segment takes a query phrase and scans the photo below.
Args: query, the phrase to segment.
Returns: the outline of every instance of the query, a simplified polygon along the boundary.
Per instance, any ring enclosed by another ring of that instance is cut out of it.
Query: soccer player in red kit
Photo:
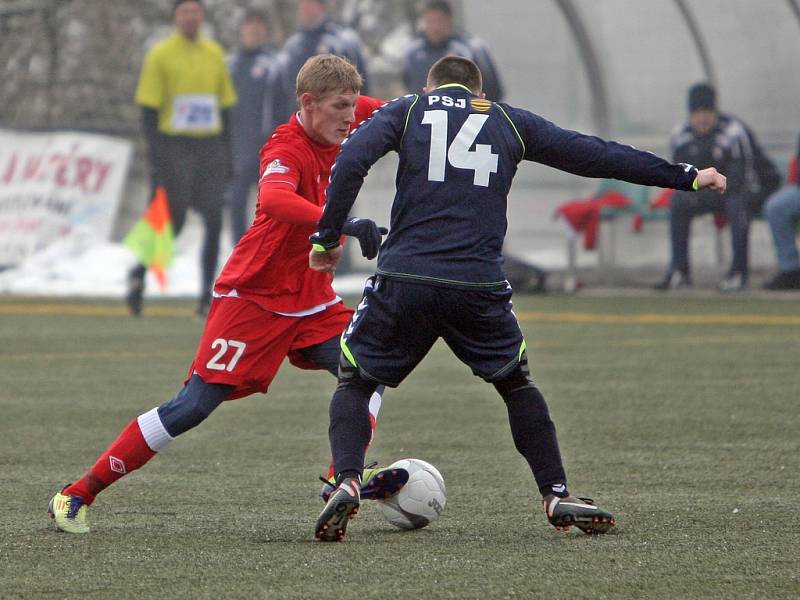
[[[340,354],[339,337],[353,314],[331,288],[332,275],[310,270],[307,257],[308,241],[322,213],[330,171],[343,140],[360,123],[369,118],[384,102],[359,95],[362,79],[354,67],[342,59],[328,54],[309,58],[297,76],[298,113],[276,130],[261,152],[258,206],[254,223],[237,244],[216,283],[204,332],[183,389],[171,400],[133,419],[84,476],[61,490],[50,500],[49,511],[59,529],[74,533],[89,532],[87,509],[98,493],[123,476],[142,466],[177,436],[202,422],[222,401],[266,391],[285,357],[301,369],[325,369],[337,375]],[[364,257],[374,259],[386,230],[367,219],[350,219],[342,233],[358,239]],[[366,473],[363,484],[375,499],[393,493],[408,480],[405,470],[374,469]],[[371,410],[373,429],[380,404],[382,389],[372,397]]]

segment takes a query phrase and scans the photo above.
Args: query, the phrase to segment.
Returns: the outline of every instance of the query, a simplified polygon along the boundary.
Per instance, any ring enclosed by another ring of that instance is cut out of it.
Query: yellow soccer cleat
[[[59,492],[50,500],[48,508],[48,513],[60,530],[70,533],[82,534],[90,531],[87,514],[89,506],[85,504],[84,498],[76,495],[66,495]]]

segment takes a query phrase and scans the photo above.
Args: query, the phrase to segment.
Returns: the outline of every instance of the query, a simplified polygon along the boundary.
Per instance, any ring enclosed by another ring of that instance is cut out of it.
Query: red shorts
[[[303,358],[298,351],[341,335],[354,312],[340,302],[310,316],[288,317],[265,310],[255,303],[245,299],[225,297],[213,299],[200,344],[187,378],[196,373],[207,383],[227,384],[237,386],[228,399],[235,399],[257,392],[265,393],[286,356],[295,365],[304,369],[318,369],[322,367]]]

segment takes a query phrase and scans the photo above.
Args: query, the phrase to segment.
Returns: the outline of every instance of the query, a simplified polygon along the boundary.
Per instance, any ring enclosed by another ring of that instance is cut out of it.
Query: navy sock
[[[338,473],[336,477],[336,482],[338,486],[344,479],[352,478],[360,480],[362,474],[355,470],[346,470]]]
[[[550,417],[547,405],[540,391],[532,383],[504,395],[513,439],[517,449],[527,461],[532,471],[542,497],[553,494],[564,498],[569,495],[566,485],[566,477],[557,440],[555,427]]]
[[[337,475],[337,484],[345,477],[360,476],[363,470],[366,450],[371,436],[371,426],[369,412],[370,397],[376,386],[357,377],[354,377],[345,382],[339,382],[330,405],[330,417],[329,436],[334,468]]]

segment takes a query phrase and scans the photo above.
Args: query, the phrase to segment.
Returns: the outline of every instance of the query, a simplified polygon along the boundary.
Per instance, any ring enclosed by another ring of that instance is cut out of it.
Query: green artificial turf
[[[116,302],[0,298],[0,485],[4,515],[0,521],[0,597],[161,598],[792,598],[800,596],[800,519],[794,503],[800,498],[800,311],[798,303],[751,298],[519,296],[514,304],[526,337],[534,378],[550,403],[573,493],[590,496],[618,516],[616,531],[603,537],[556,532],[546,521],[526,463],[514,450],[502,400],[439,344],[400,388],[387,392],[370,458],[386,463],[412,455],[437,465],[448,484],[448,502],[442,518],[423,530],[402,533],[385,522],[377,507],[366,503],[341,545],[312,542],[314,520],[322,506],[317,479],[327,466],[327,407],[335,381],[327,373],[299,371],[286,363],[267,396],[254,396],[223,405],[209,420],[176,441],[160,455],[101,494],[89,512],[93,530],[87,537],[58,533],[45,513],[48,500],[62,485],[81,475],[132,418],[170,398],[180,387],[202,331],[187,302],[150,303],[142,319],[126,317]]]

